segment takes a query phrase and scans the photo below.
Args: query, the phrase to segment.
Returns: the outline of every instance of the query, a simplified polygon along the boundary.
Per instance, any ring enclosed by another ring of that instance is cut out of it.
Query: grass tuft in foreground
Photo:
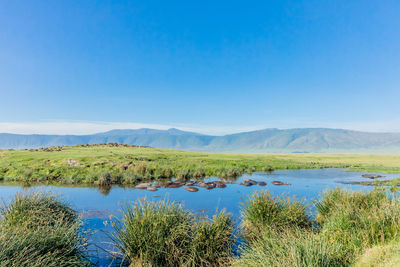
[[[83,237],[80,232],[81,223],[75,212],[67,205],[61,201],[55,196],[43,193],[19,194],[9,203],[2,206],[0,210],[0,266],[84,266],[90,264],[84,254],[85,245],[86,240]]]
[[[311,222],[307,213],[307,208],[305,204],[298,200],[282,196],[275,197],[267,191],[253,193],[253,196],[246,201],[243,207],[242,215],[243,219],[242,225],[244,232],[248,240],[261,235],[267,230],[272,228],[277,229],[296,226],[302,228],[307,228],[311,226]]]
[[[126,206],[122,219],[115,222],[115,233],[112,239],[121,252],[122,262],[135,266],[223,266],[228,264],[232,257],[232,250],[233,240],[232,233],[234,228],[230,216],[222,212],[218,214],[211,220],[205,218],[197,219],[188,211],[183,209],[181,205],[164,201],[156,202],[151,202],[143,199],[132,206]]]
[[[216,215],[210,220],[207,218],[198,218],[194,225],[195,231],[192,237],[190,246],[191,252],[186,265],[191,266],[228,266],[232,259],[232,250],[235,240],[232,233],[234,229],[231,217],[222,211]]]
[[[400,266],[400,242],[397,241],[388,243],[387,245],[378,245],[368,249],[358,258],[355,264],[355,267],[393,267]]]
[[[273,266],[280,267],[292,266],[297,267],[310,266],[343,266],[343,264],[340,247],[334,244],[321,240],[317,234],[309,229],[300,228],[296,226],[281,228],[280,230],[272,229],[255,239],[252,239],[251,245],[246,247],[242,252],[241,257],[234,262],[234,266],[267,267]]]
[[[348,254],[352,253],[356,255],[365,249],[373,246],[387,243],[394,239],[398,239],[400,235],[400,204],[398,199],[381,190],[373,190],[368,193],[336,189],[325,192],[323,199],[316,204],[318,212],[316,220],[320,227],[320,235],[324,236],[327,240],[332,240],[341,244]]]
[[[256,194],[245,204],[243,224],[244,235],[249,245],[245,248],[241,257],[235,261],[235,266],[350,266],[356,263],[373,262],[369,255],[390,255],[390,259],[385,259],[388,263],[397,261],[398,257],[394,253],[398,247],[398,241],[400,233],[400,202],[396,197],[387,192],[378,189],[367,192],[358,192],[336,189],[326,191],[320,201],[316,203],[317,213],[313,228],[308,227],[302,211],[301,205],[277,198],[272,198],[270,194],[266,192]]]

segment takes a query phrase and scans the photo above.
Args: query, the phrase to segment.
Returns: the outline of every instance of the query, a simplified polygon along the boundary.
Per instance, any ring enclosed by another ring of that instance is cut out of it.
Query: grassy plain
[[[0,179],[7,181],[13,181],[70,184],[95,184],[102,185],[123,184],[127,185],[145,181],[175,178],[181,179],[200,178],[211,176],[215,176],[228,179],[237,177],[244,173],[251,173],[257,171],[269,171],[283,169],[343,168],[350,170],[368,172],[382,172],[393,173],[400,172],[400,155],[328,154],[260,154],[204,153],[144,147],[136,147],[112,144],[102,145],[59,147],[47,149],[13,151],[9,150],[0,150]]]

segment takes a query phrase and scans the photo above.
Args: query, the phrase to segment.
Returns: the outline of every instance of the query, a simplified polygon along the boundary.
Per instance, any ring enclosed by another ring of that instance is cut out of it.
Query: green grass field
[[[48,149],[12,151],[4,150],[0,151],[0,179],[7,181],[13,181],[70,184],[92,184],[103,185],[122,184],[129,185],[144,181],[174,178],[182,179],[197,178],[212,176],[228,179],[237,177],[244,173],[251,173],[257,171],[269,171],[283,169],[341,168],[358,171],[369,172],[382,172],[393,173],[400,172],[400,155],[308,154],[238,154],[202,153],[144,147],[135,147],[109,144],[105,145],[76,146]]]

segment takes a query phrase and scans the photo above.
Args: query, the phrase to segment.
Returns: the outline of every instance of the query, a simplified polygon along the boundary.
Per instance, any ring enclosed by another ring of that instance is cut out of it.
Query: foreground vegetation
[[[400,262],[400,200],[386,191],[376,189],[367,193],[336,189],[325,192],[321,200],[315,203],[316,214],[311,216],[309,206],[302,201],[281,196],[275,197],[268,192],[258,192],[245,202],[242,211],[243,216],[240,229],[247,245],[243,248],[236,248],[241,256],[235,256],[234,250],[235,246],[234,226],[230,215],[220,212],[212,218],[198,218],[179,204],[164,201],[151,202],[144,199],[132,204],[128,203],[124,209],[122,218],[109,221],[114,229],[111,239],[119,251],[112,253],[120,266],[282,266],[398,266]],[[0,221],[0,266],[82,266],[93,265],[87,260],[85,235],[81,230],[81,223],[75,212],[58,198],[49,194],[34,193],[16,196],[10,203],[2,205]]]
[[[133,206],[127,206],[123,214],[123,218],[115,223],[115,233],[113,236],[113,241],[120,251],[119,256],[123,263],[134,266],[227,266],[229,265],[233,255],[232,249],[234,241],[233,234],[234,227],[230,216],[222,212],[214,216],[212,220],[205,218],[197,218],[188,211],[183,209],[181,205],[162,201],[155,203],[144,200],[137,203]]]
[[[394,241],[388,244],[384,245],[378,245],[368,249],[358,258],[355,264],[356,267],[393,267],[400,266],[400,242]]]
[[[398,253],[400,244],[400,204],[399,200],[380,190],[374,190],[368,193],[347,191],[338,189],[325,192],[321,201],[315,203],[317,211],[315,220],[305,224],[305,205],[295,201],[291,204],[280,199],[273,198],[266,192],[256,194],[245,206],[243,216],[243,225],[246,233],[248,229],[257,230],[258,234],[246,235],[248,245],[240,258],[235,261],[235,266],[369,266],[378,266],[374,264],[381,259],[388,266],[396,266],[399,261]],[[270,209],[275,215],[273,220],[266,218],[265,212],[254,213],[254,211],[266,210],[266,207],[280,207]],[[312,223],[315,227],[309,227]]]
[[[81,232],[81,223],[74,210],[54,196],[46,194],[36,193],[31,194],[18,195],[9,203],[3,205],[0,210],[0,266],[31,266],[35,267],[46,266],[85,266],[90,264],[85,255],[86,241]]]
[[[321,154],[223,154],[189,152],[166,149],[159,149],[144,147],[136,147],[124,145],[108,144],[110,145],[90,145],[48,148],[44,149],[15,151],[6,150],[0,151],[0,180],[9,181],[20,181],[26,183],[38,182],[43,183],[78,184],[93,184],[103,186],[115,184],[133,185],[143,181],[157,180],[175,178],[186,180],[191,178],[199,179],[209,176],[215,176],[226,179],[235,178],[244,173],[251,173],[257,171],[269,171],[283,169],[346,168],[350,170],[374,172],[400,172],[400,155],[343,155]]]

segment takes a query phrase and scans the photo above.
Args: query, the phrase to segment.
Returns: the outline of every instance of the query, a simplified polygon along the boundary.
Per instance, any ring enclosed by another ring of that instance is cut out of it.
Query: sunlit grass
[[[1,216],[0,221],[0,266],[84,266],[90,264],[85,255],[86,240],[81,233],[81,223],[75,212],[67,205],[61,201],[55,196],[42,193],[32,193],[28,194],[17,195],[10,203],[3,205],[0,211]]]
[[[0,180],[13,181],[70,184],[94,184],[98,185],[113,184],[135,184],[142,181],[176,178],[182,179],[199,178],[210,176],[215,176],[223,178],[235,178],[244,173],[285,169],[344,168],[351,170],[375,172],[400,172],[400,155],[343,155],[321,154],[242,154],[202,153],[181,151],[177,150],[135,147],[95,145],[93,146],[79,146],[65,147],[60,151],[1,151],[0,162]]]
[[[270,267],[288,267],[286,266],[301,267],[328,266],[345,266],[349,264],[343,258],[342,251],[339,244],[335,243],[331,243],[319,237],[316,232],[309,229],[300,228],[296,226],[292,226],[279,229],[270,228],[270,230],[260,235],[255,239],[253,238],[251,243],[244,248],[240,257],[235,260],[233,266]]]
[[[320,227],[320,235],[333,242],[339,242],[348,254],[357,254],[361,252],[365,249],[375,245],[384,244],[400,237],[400,204],[398,198],[388,196],[388,193],[380,190],[373,190],[368,193],[335,189],[325,192],[323,199],[316,204],[318,212],[316,220]]]
[[[400,242],[397,240],[388,244],[382,245],[378,245],[368,249],[358,258],[355,264],[355,267],[393,267],[400,266]]]
[[[232,251],[233,239],[232,232],[234,228],[230,216],[222,212],[218,214],[211,220],[205,218],[199,219],[179,204],[164,201],[156,202],[152,202],[145,200],[141,200],[132,205],[127,205],[124,210],[122,219],[110,222],[115,226],[115,233],[112,238],[116,247],[118,247],[120,252],[119,257],[123,263],[135,266],[223,266],[228,264],[232,257]]]
[[[245,203],[243,210],[244,217],[242,223],[244,234],[248,244],[245,248],[241,257],[235,260],[235,266],[351,266],[357,263],[359,267],[361,262],[375,262],[367,255],[383,255],[390,254],[391,259],[387,259],[388,265],[398,260],[395,253],[400,235],[400,203],[398,197],[380,189],[376,189],[369,192],[358,192],[339,189],[325,191],[321,200],[315,203],[317,212],[312,227],[304,227],[309,225],[302,207],[298,202],[290,202],[289,199],[275,198],[266,192],[256,194]],[[392,244],[388,248],[385,244]]]
[[[276,230],[293,227],[307,228],[311,227],[311,222],[307,213],[307,206],[302,202],[296,199],[291,199],[286,196],[277,196],[275,197],[267,191],[255,192],[244,204],[242,212],[242,225],[244,233],[249,241],[259,236],[272,229]]]

